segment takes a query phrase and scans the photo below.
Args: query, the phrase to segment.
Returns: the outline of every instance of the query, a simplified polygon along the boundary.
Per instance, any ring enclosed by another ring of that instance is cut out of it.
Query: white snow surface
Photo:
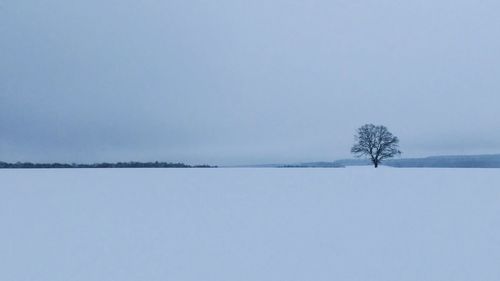
[[[389,168],[305,169],[228,169],[79,169],[57,170],[0,170],[0,280],[7,281],[169,281],[282,281],[358,280],[363,281],[445,281],[496,281],[500,280],[500,169],[393,169]]]

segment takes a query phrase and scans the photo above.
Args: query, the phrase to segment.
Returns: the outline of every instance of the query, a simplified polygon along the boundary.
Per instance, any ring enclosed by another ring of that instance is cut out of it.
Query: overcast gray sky
[[[401,147],[406,157],[439,154],[500,153],[500,1],[431,0],[415,1],[361,0],[216,0],[118,0],[0,0],[0,160],[86,162],[140,160],[182,161],[188,163],[232,164],[326,160],[349,157],[355,129],[365,123],[384,124],[401,139]]]

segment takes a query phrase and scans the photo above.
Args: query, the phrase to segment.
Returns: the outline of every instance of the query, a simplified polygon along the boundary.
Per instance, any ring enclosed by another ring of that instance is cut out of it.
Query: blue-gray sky
[[[500,153],[500,32],[500,1],[431,0],[415,1],[362,0],[248,0],[191,1],[187,0],[114,0],[69,1],[65,0],[0,0],[0,159],[6,161],[54,161],[79,162],[141,160],[180,161],[190,163],[230,164],[324,160],[348,157],[355,129],[365,123],[384,124],[401,139],[401,146],[406,155]]]

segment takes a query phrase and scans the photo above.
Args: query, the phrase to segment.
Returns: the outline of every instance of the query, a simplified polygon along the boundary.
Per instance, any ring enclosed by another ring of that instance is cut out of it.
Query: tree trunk
[[[378,163],[379,165],[378,161],[375,161],[374,163],[374,167],[377,168],[378,168]]]

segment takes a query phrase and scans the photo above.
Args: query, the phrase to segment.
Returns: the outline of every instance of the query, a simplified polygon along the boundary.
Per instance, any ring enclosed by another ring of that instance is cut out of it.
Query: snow
[[[304,169],[229,169],[101,169],[39,170],[0,170],[0,280],[11,281],[90,281],[105,280],[178,281],[315,280],[404,281],[409,280],[500,281],[500,169],[394,169],[390,168]]]

